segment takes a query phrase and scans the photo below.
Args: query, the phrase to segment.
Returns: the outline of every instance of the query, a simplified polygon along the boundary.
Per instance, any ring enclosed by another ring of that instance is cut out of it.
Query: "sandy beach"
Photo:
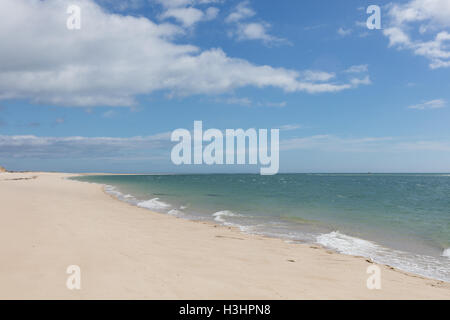
[[[338,254],[314,245],[291,244],[281,240],[244,234],[234,229],[207,223],[187,221],[133,206],[115,199],[104,193],[101,185],[69,180],[70,174],[29,172],[31,173],[0,173],[0,299],[450,299],[450,284],[406,273],[387,266],[381,266],[381,290],[369,290],[365,284],[369,275],[365,272],[372,263],[363,258]],[[81,290],[70,290],[66,287],[67,269],[71,264],[81,267]]]

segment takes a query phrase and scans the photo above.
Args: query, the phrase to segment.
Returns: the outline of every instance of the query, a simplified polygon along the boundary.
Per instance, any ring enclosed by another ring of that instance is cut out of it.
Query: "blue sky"
[[[280,172],[450,172],[450,46],[450,2],[445,0],[379,1],[251,1],[215,0],[43,1],[5,0],[0,3],[0,37],[2,44],[0,55],[0,164],[14,170],[94,171],[125,172],[254,172],[258,167],[249,166],[175,167],[170,160],[170,131],[179,128],[192,129],[194,120],[202,120],[205,128],[281,128]],[[67,8],[72,3],[81,7],[81,30],[66,30]],[[369,30],[365,24],[368,17],[366,7],[375,4],[381,7],[381,30]]]

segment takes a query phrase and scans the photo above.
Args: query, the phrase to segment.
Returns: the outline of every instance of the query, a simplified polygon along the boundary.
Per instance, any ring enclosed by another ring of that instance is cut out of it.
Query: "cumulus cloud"
[[[163,19],[171,17],[181,22],[183,26],[187,27],[191,27],[192,26],[203,19],[204,15],[203,11],[200,10],[192,7],[189,7],[185,8],[171,8],[162,13],[160,17]]]
[[[191,28],[196,24],[201,21],[209,21],[215,19],[219,13],[219,9],[215,7],[210,7],[205,10],[195,7],[195,5],[198,5],[214,3],[218,3],[221,1],[215,0],[153,0],[155,1],[163,6],[164,10],[160,16],[159,15],[160,19],[164,19],[173,18],[180,23],[183,27],[187,28]]]
[[[252,22],[254,23],[239,24],[236,33],[239,40],[261,40],[265,42],[270,42],[277,41],[277,38],[272,36],[268,34],[268,29],[270,25],[266,23],[262,23]]]
[[[392,4],[389,11],[390,16],[394,19],[394,22],[398,25],[411,22],[420,22],[424,25],[435,25],[436,27],[441,26],[450,27],[450,22],[449,18],[450,14],[450,3],[446,0],[413,0],[403,4]]]
[[[437,99],[429,101],[420,104],[414,105],[409,106],[408,108],[413,109],[423,110],[428,109],[435,109],[442,108],[446,106],[446,101],[442,99]]]
[[[204,20],[206,20],[207,21],[215,19],[218,15],[220,10],[218,8],[214,7],[210,7],[205,11]]]
[[[160,16],[160,18],[165,19],[171,17],[180,22],[183,26],[188,28],[193,26],[197,23],[201,21],[209,21],[215,19],[219,13],[219,9],[214,7],[210,7],[204,11],[193,7],[176,7],[174,8],[170,8],[163,12]]]
[[[235,26],[234,30],[230,32],[230,35],[235,36],[239,41],[246,40],[258,40],[262,41],[266,44],[273,44],[290,43],[284,39],[279,38],[269,34],[270,24],[264,21],[253,21],[249,22],[248,19],[256,15],[256,13],[250,6],[249,1],[243,1],[236,6],[233,11],[229,14],[224,21]]]
[[[243,1],[236,6],[233,12],[228,15],[225,21],[228,23],[231,23],[238,22],[245,19],[252,17],[256,15],[256,13],[250,6],[249,1]]]
[[[316,82],[310,79],[302,79],[300,71],[254,64],[246,60],[230,57],[220,48],[204,50],[192,45],[179,43],[178,38],[185,30],[171,23],[155,23],[145,17],[136,17],[107,13],[91,0],[70,1],[80,5],[82,17],[81,30],[70,30],[66,28],[67,2],[54,0],[41,1],[15,0],[3,0],[0,12],[0,38],[2,42],[0,53],[0,99],[27,99],[34,103],[42,103],[54,105],[91,107],[96,106],[134,106],[136,96],[163,90],[173,95],[215,94],[228,92],[241,87],[251,86],[259,88],[274,87],[289,92],[301,91],[311,93],[336,92],[357,87],[353,81]],[[171,4],[185,3],[181,0],[172,0]]]
[[[403,4],[391,4],[388,8],[389,25],[383,30],[384,35],[389,38],[389,46],[394,47],[400,50],[410,50],[416,55],[426,57],[430,62],[429,66],[433,69],[450,67],[450,51],[448,47],[450,40],[450,33],[447,31],[450,26],[450,2],[447,0],[413,0]],[[413,38],[411,30],[415,30],[416,34]]]

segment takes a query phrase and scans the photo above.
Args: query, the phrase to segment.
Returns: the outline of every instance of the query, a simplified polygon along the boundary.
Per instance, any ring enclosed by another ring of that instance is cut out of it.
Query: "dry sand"
[[[114,199],[104,193],[100,185],[62,179],[71,175],[55,173],[0,173],[0,299],[233,299],[450,299],[450,284],[409,274],[381,265],[382,290],[369,290],[366,286],[368,262],[363,258],[337,254],[316,246],[291,244],[281,240],[243,234],[236,230],[205,223],[187,221],[129,205]],[[69,290],[66,286],[68,265],[78,265],[81,269],[81,290]]]

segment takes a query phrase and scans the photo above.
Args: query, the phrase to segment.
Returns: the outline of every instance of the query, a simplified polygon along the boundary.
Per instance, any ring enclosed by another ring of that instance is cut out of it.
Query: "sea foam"
[[[442,256],[449,258],[450,258],[450,248],[448,248],[444,250],[442,254]]]
[[[334,231],[326,234],[319,235],[317,238],[317,243],[329,248],[333,249],[341,253],[352,255],[371,257],[375,251],[379,250],[381,247],[374,243],[370,241],[365,240],[353,237],[343,234],[338,231]]]
[[[140,202],[137,205],[137,206],[149,209],[156,210],[162,210],[167,209],[171,207],[171,205],[166,203],[159,200],[159,198],[154,198],[149,200]]]
[[[174,216],[178,216],[183,214],[180,210],[176,209],[170,209],[172,210],[168,211],[168,214]]]
[[[448,268],[448,264],[441,259],[427,255],[411,254],[401,251],[384,247],[373,242],[353,237],[343,234],[338,231],[333,232],[317,236],[316,242],[327,248],[332,249],[338,252],[349,255],[367,257],[377,263],[389,265],[402,270],[418,274],[424,276],[446,281],[450,281],[450,272]],[[443,252],[442,256],[450,257],[450,247]]]
[[[214,216],[214,221],[218,222],[226,226],[239,228],[242,232],[249,232],[251,228],[250,226],[247,226],[235,223],[228,222],[225,218],[226,217],[243,217],[240,215],[228,210],[222,210],[224,211],[219,211],[212,214],[213,218]]]
[[[237,216],[236,214],[232,212],[227,210],[222,210],[224,211],[220,211],[213,214],[211,215],[213,216],[215,221],[220,222],[226,224],[226,221],[224,217],[226,216],[230,217]]]

